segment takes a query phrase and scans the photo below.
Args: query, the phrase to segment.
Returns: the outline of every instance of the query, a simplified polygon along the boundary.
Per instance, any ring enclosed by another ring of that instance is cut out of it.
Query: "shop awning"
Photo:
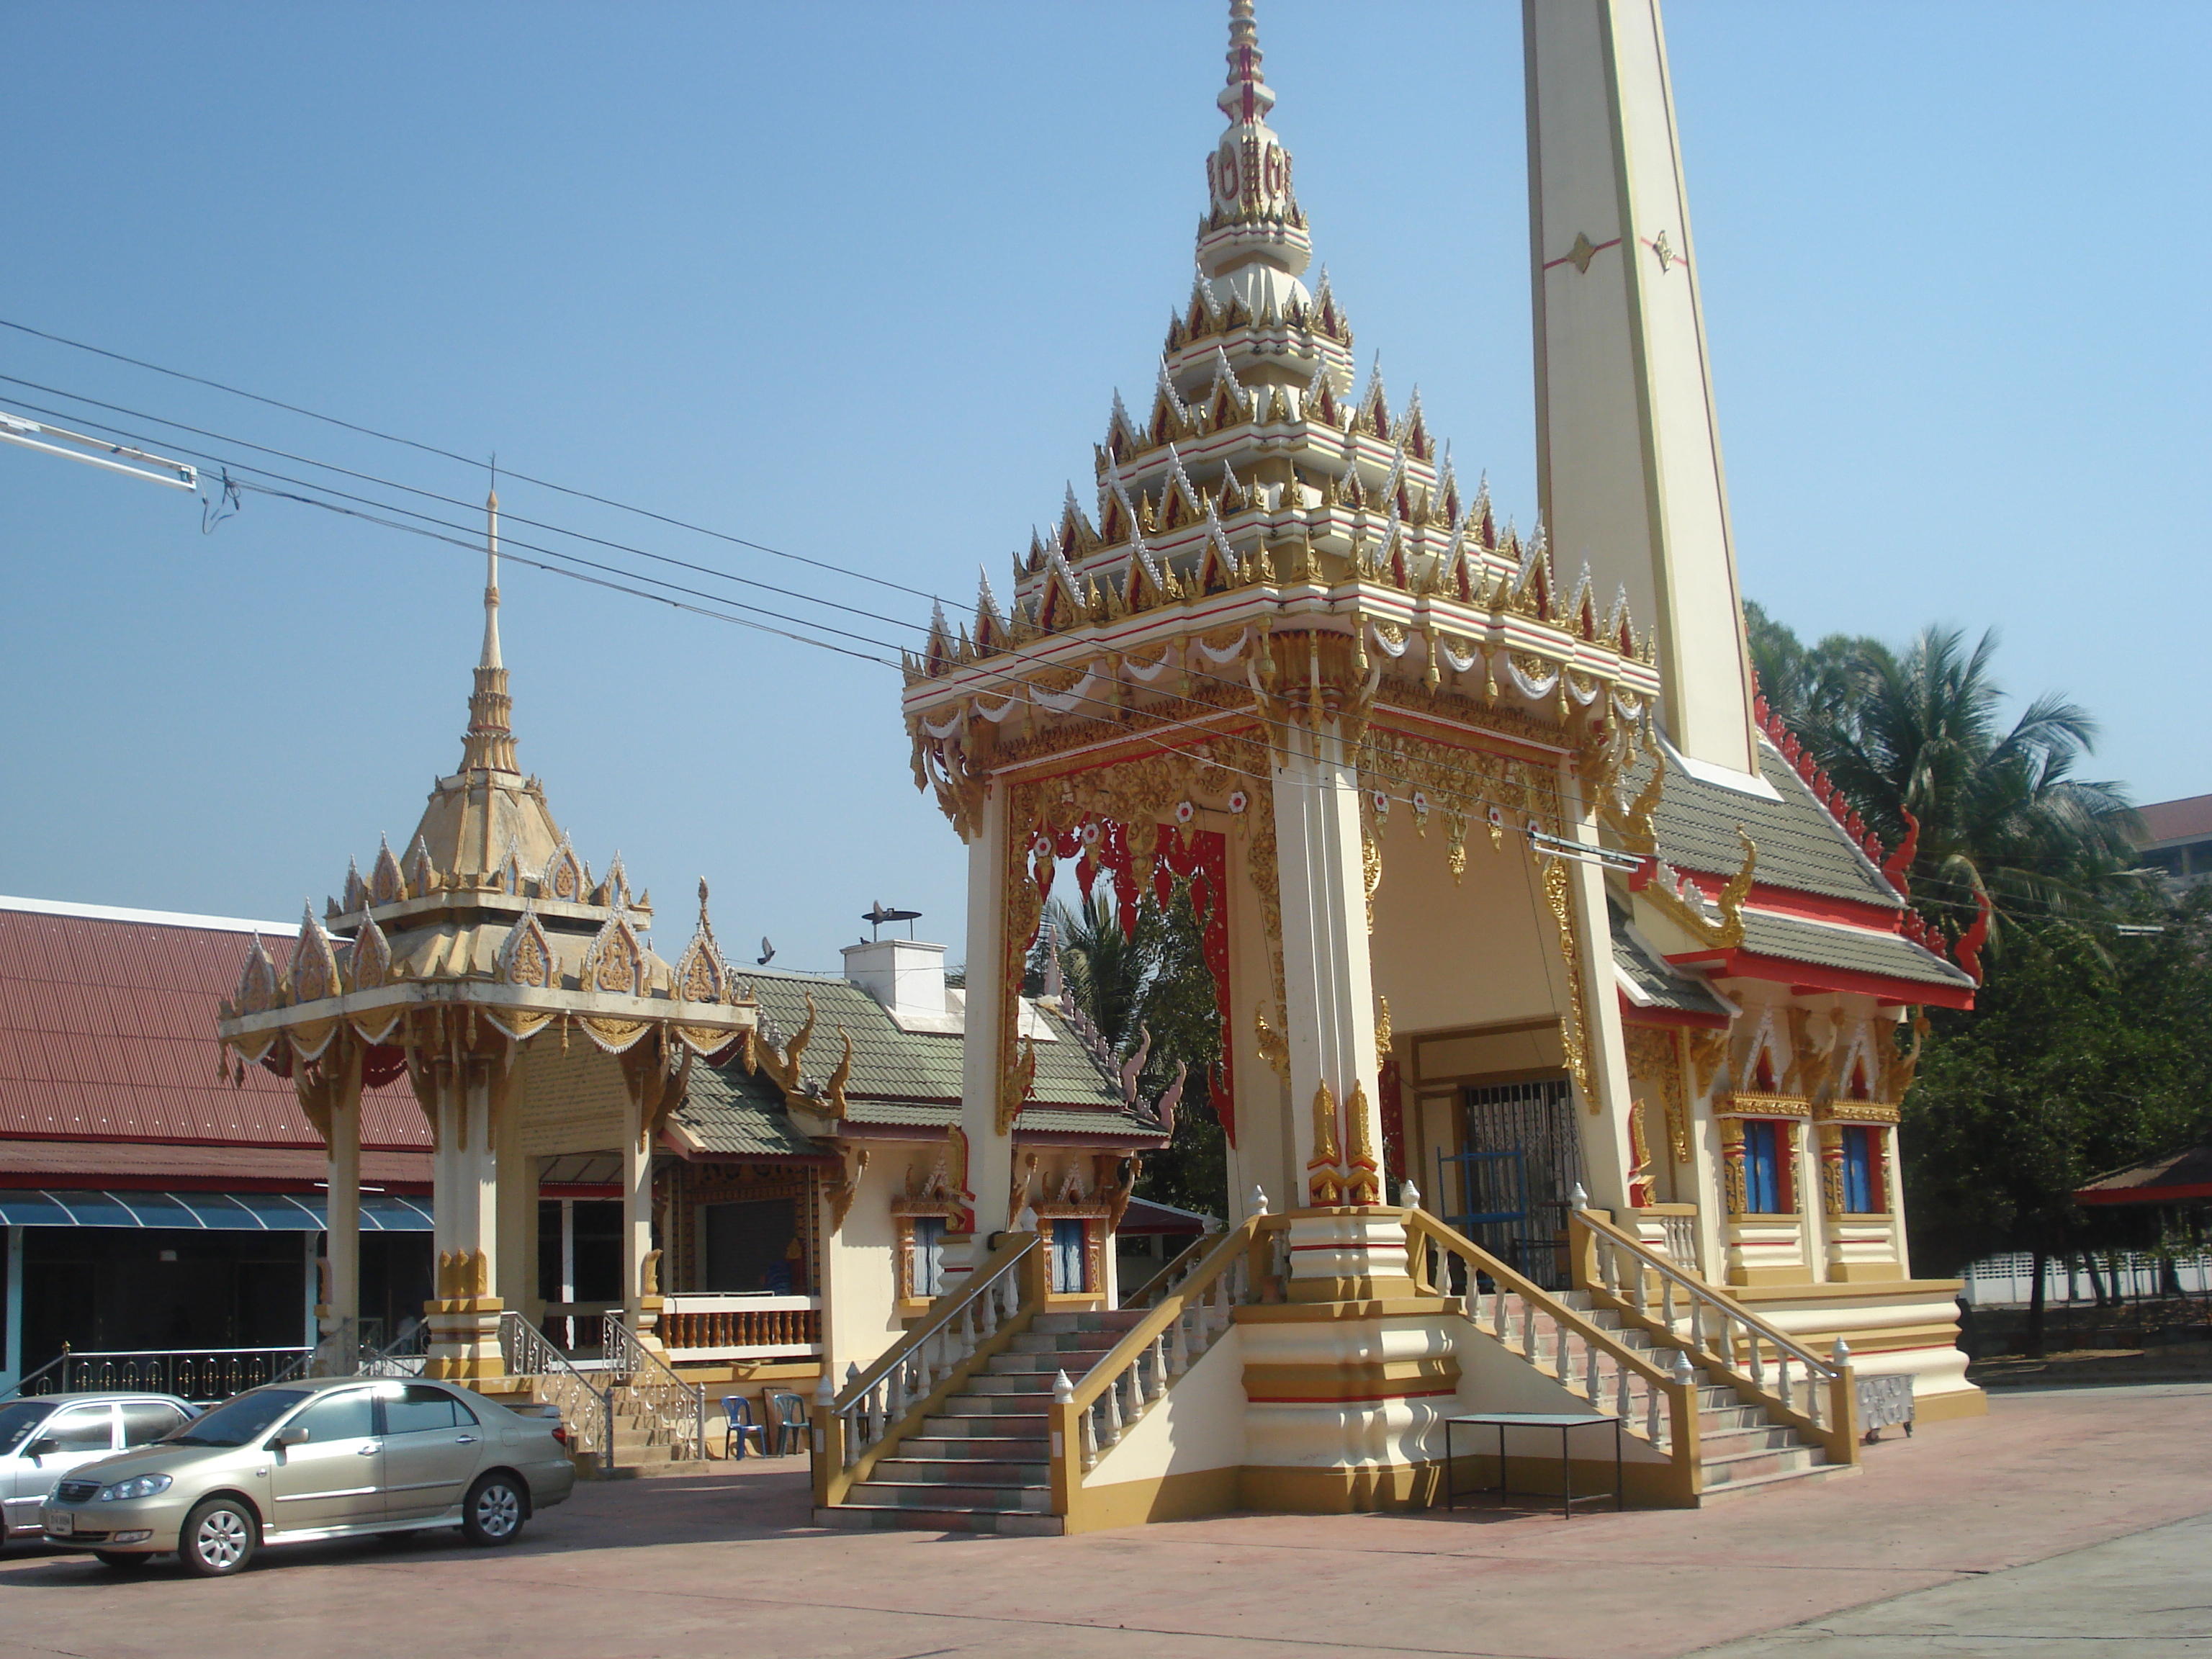
[[[0,1222],[9,1225],[318,1232],[326,1229],[325,1201],[321,1195],[260,1193],[0,1190]],[[361,1228],[364,1231],[430,1231],[433,1224],[428,1200],[364,1192],[360,1200]]]

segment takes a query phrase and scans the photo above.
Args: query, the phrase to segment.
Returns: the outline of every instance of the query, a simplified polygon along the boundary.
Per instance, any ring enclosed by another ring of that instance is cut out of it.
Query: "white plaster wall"
[[[1457,1413],[1512,1412],[1588,1413],[1590,1404],[1462,1318],[1448,1327],[1452,1349],[1461,1362],[1461,1380],[1452,1409]],[[1505,1442],[1508,1456],[1557,1456],[1558,1431],[1508,1429]],[[1498,1443],[1496,1430],[1468,1428],[1455,1432],[1452,1449],[1456,1455],[1495,1454]],[[1571,1431],[1571,1448],[1577,1457],[1599,1457],[1611,1451],[1610,1431],[1594,1428]],[[1668,1460],[1646,1441],[1624,1433],[1623,1456],[1629,1462],[1661,1463]],[[1443,1430],[1439,1423],[1428,1455],[1440,1457],[1443,1453]]]
[[[1231,1327],[1181,1377],[1174,1379],[1165,1398],[1126,1430],[1120,1443],[1105,1449],[1084,1483],[1085,1490],[1156,1480],[1165,1475],[1242,1466],[1247,1459],[1246,1396],[1243,1382],[1243,1327]]]
[[[908,1163],[921,1158],[927,1148],[891,1144],[875,1147],[842,1227],[832,1234],[827,1199],[822,1200],[823,1328],[827,1373],[840,1384],[848,1363],[865,1367],[903,1329],[896,1315],[896,1224],[889,1206],[892,1197],[903,1191]]]
[[[1417,833],[1411,808],[1400,802],[1381,826],[1382,877],[1375,895],[1375,929],[1370,939],[1376,990],[1389,999],[1394,1032],[1401,1041],[1423,1032],[1557,1016],[1564,982],[1559,965],[1556,932],[1533,879],[1524,842],[1509,834],[1503,849],[1492,849],[1486,826],[1470,825],[1464,879],[1455,884],[1447,865],[1447,842],[1441,813],[1432,814],[1425,837]]]
[[[1942,1291],[1899,1290],[1894,1296],[1815,1301],[1761,1300],[1753,1311],[1825,1357],[1835,1334],[1854,1346],[1851,1364],[1859,1376],[1911,1375],[1916,1398],[1967,1391],[1967,1356],[1952,1342],[1939,1342],[1884,1352],[1857,1349],[1854,1336],[1901,1326],[1941,1325],[1957,1318],[1956,1297]],[[1814,1332],[1820,1334],[1818,1340],[1807,1340]]]

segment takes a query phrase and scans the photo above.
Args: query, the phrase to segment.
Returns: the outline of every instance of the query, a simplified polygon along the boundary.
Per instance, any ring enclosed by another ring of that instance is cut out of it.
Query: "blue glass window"
[[[914,1297],[934,1299],[942,1291],[946,1218],[937,1216],[918,1216],[914,1218],[912,1236],[911,1287]]]
[[[1880,1131],[1868,1127],[1847,1126],[1843,1129],[1843,1169],[1845,1210],[1855,1214],[1879,1213],[1884,1206],[1880,1176],[1880,1149],[1875,1138]]]
[[[1784,1170],[1789,1147],[1788,1126],[1771,1121],[1751,1120],[1744,1123],[1744,1162],[1747,1210],[1753,1214],[1786,1213]]]
[[[1085,1222],[1079,1218],[1061,1218],[1052,1221],[1051,1288],[1055,1293],[1079,1294],[1088,1291]]]

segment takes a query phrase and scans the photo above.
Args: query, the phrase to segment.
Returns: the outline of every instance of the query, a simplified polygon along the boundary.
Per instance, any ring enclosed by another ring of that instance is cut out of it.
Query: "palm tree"
[[[1854,807],[1893,848],[1914,843],[1910,874],[1962,925],[1986,894],[2000,923],[2043,916],[2085,917],[2113,896],[2116,875],[2131,863],[2132,809],[2118,783],[2076,779],[2074,769],[2094,748],[2096,724],[2086,710],[2055,692],[2037,696],[2007,730],[2002,722],[2003,692],[1991,673],[1997,635],[1990,629],[1970,651],[1959,629],[1928,626],[1899,654],[1874,641],[1825,641],[1814,654],[1837,648],[1790,723]]]
[[[1970,651],[1958,629],[1926,627],[1899,653],[1873,639],[1832,635],[1809,647],[1753,604],[1745,611],[1753,661],[1770,708],[1796,735],[1863,819],[1892,848],[1911,848],[1905,876],[1960,933],[1971,924],[1984,896],[1993,905],[1992,934],[2035,918],[2086,919],[2124,890],[2118,878],[2131,863],[2132,811],[2118,785],[2077,779],[2074,770],[2094,747],[2096,724],[2086,710],[2053,692],[2036,698],[2008,730],[2002,720],[2005,695],[1991,672],[1998,636],[1990,629]]]

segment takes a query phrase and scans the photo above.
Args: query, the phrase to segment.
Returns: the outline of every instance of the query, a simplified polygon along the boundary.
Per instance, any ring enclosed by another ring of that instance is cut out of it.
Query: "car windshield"
[[[18,1401],[0,1407],[0,1455],[14,1453],[53,1408],[47,1401]]]
[[[309,1395],[309,1390],[264,1389],[241,1395],[212,1410],[166,1437],[161,1443],[234,1448],[245,1445],[264,1435],[274,1422]]]

